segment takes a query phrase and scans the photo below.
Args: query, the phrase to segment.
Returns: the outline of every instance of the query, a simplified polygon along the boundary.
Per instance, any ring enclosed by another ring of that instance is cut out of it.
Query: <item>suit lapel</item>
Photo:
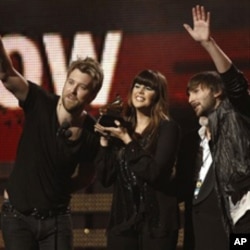
[[[208,171],[204,181],[202,185],[199,193],[197,197],[193,199],[193,204],[195,205],[199,203],[205,199],[206,199],[213,189],[214,187],[214,178],[213,163],[212,165]]]

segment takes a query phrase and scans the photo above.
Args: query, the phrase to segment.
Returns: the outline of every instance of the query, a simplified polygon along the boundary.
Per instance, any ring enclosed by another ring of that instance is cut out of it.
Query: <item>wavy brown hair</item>
[[[221,100],[225,98],[225,91],[223,82],[221,77],[218,72],[214,71],[204,71],[196,74],[191,77],[188,83],[186,91],[187,95],[189,95],[189,92],[194,90],[195,89],[200,85],[201,85],[201,88],[206,88],[210,89],[213,93],[221,92],[222,93],[220,97]]]

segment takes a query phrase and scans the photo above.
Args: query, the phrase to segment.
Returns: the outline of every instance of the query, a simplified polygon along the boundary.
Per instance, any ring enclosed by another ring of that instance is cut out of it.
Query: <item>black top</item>
[[[25,123],[18,147],[15,165],[8,182],[7,190],[11,204],[21,212],[30,211],[33,207],[41,210],[54,209],[61,206],[68,206],[70,198],[71,177],[78,163],[83,163],[90,162],[95,156],[99,142],[90,132],[84,129],[80,138],[75,141],[71,141],[61,133],[58,133],[59,127],[56,112],[56,108],[59,97],[51,93],[48,93],[36,84],[29,83],[29,92],[25,102],[20,104],[24,111],[25,117]]]
[[[166,236],[169,231],[175,230],[179,228],[178,207],[176,196],[171,184],[171,177],[173,173],[179,142],[180,133],[179,126],[173,121],[162,121],[158,129],[156,142],[153,148],[149,151],[144,149],[147,143],[147,138],[142,138],[137,141],[134,140],[128,144],[117,148],[111,146],[102,148],[99,153],[96,162],[100,180],[105,187],[113,185],[114,188],[112,205],[108,230],[115,233],[122,233],[131,228],[136,229],[142,222],[150,235],[154,237],[159,237]]]

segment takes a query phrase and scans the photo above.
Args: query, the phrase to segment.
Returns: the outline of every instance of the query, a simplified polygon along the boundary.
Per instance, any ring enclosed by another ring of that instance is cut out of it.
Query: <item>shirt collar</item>
[[[199,136],[200,136],[201,140],[204,140],[206,136],[206,132],[208,123],[208,118],[204,116],[201,116],[199,119],[199,123],[201,126],[198,132]]]

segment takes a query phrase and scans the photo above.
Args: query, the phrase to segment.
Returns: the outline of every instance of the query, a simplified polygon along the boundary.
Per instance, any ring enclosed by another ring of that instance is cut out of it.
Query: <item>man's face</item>
[[[92,101],[94,97],[92,91],[92,78],[89,74],[85,73],[83,73],[78,69],[74,69],[69,75],[67,78],[63,88],[62,97],[62,102],[65,109],[70,113],[81,112],[87,104],[88,104]]]
[[[212,90],[206,87],[199,85],[196,88],[189,91],[189,96],[188,100],[195,112],[198,117],[203,115],[207,116],[206,115],[217,107],[217,105],[219,102],[218,95],[219,97],[220,93],[216,93],[212,92]]]

